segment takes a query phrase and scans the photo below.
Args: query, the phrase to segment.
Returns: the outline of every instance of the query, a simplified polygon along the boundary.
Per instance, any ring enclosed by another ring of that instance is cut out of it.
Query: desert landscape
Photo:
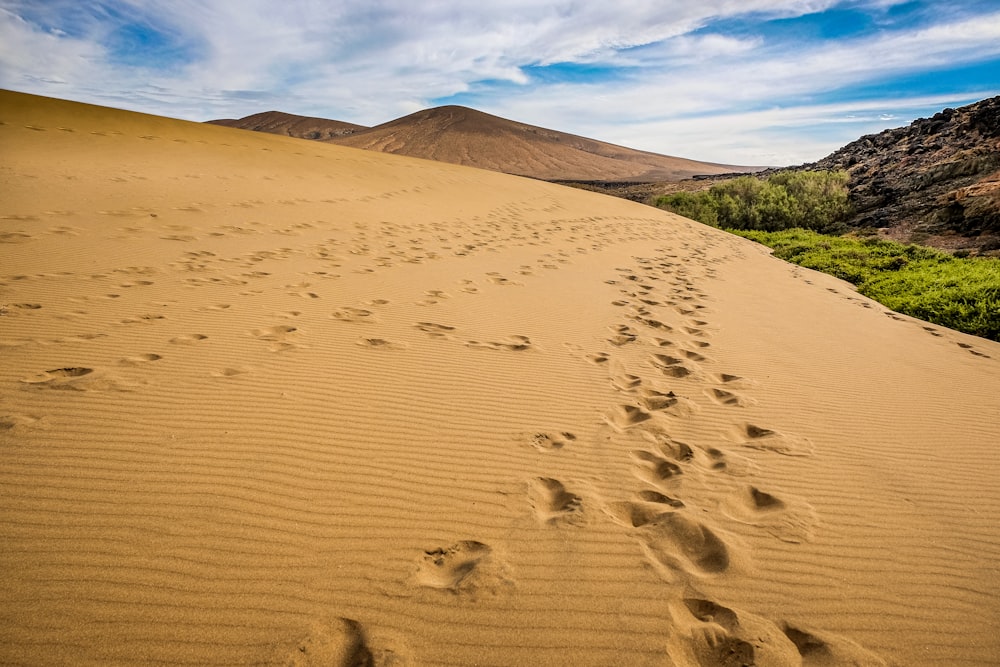
[[[990,665],[1000,663],[1000,344],[899,315],[858,294],[847,282],[776,260],[765,247],[650,206],[494,171],[0,91],[0,360],[0,663],[34,665],[663,665],[712,667]]]

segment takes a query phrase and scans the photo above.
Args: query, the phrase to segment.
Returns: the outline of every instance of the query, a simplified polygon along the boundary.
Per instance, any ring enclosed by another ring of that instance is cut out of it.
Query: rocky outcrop
[[[801,166],[796,169],[844,169],[850,173],[850,197],[855,213],[849,224],[853,226],[881,228],[889,237],[920,242],[947,248],[994,254],[1000,252],[1000,100],[999,96],[956,109],[946,109],[929,118],[918,119],[908,126],[862,137],[817,162]]]

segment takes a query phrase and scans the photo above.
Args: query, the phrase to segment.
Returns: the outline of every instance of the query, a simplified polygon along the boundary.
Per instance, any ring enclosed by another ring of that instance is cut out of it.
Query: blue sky
[[[512,119],[651,151],[731,164],[788,165],[815,160],[861,136],[1000,93],[1000,0],[623,0],[619,3],[585,0],[469,0],[230,0],[0,0],[0,87],[192,120],[242,116],[271,109],[374,125],[429,106],[462,104]]]

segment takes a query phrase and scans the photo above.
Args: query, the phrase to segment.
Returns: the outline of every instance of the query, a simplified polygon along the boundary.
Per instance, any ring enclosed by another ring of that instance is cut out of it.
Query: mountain
[[[302,116],[275,111],[267,111],[236,119],[222,119],[206,121],[211,124],[314,140],[326,140],[369,129],[363,126],[345,122],[321,118]]]
[[[715,164],[637,150],[570,134],[513,121],[460,106],[444,106],[425,110],[370,128],[333,121],[325,121],[345,130],[328,136],[313,136],[319,119],[309,119],[312,123],[294,121],[298,116],[268,112],[235,121],[208,121],[212,123],[271,132],[270,126],[282,129],[278,133],[375,151],[400,154],[547,180],[586,181],[626,181],[630,182],[675,181],[699,175],[755,170],[754,168]],[[265,125],[253,119],[270,115],[276,118]]]
[[[1000,250],[1000,95],[957,109],[946,109],[929,118],[918,119],[908,126],[862,137],[817,162],[798,168],[845,170],[850,174],[850,199],[856,211],[850,223],[855,226],[883,228],[890,237],[948,248],[987,251]]]

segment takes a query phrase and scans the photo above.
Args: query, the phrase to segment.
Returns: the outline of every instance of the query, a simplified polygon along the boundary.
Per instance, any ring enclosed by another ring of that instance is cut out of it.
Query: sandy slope
[[[59,664],[696,665],[990,665],[1000,660],[1000,489],[1000,346],[886,312],[839,281],[776,261],[759,246],[634,203],[489,172],[7,93],[0,94],[3,193],[0,228],[0,663]]]

